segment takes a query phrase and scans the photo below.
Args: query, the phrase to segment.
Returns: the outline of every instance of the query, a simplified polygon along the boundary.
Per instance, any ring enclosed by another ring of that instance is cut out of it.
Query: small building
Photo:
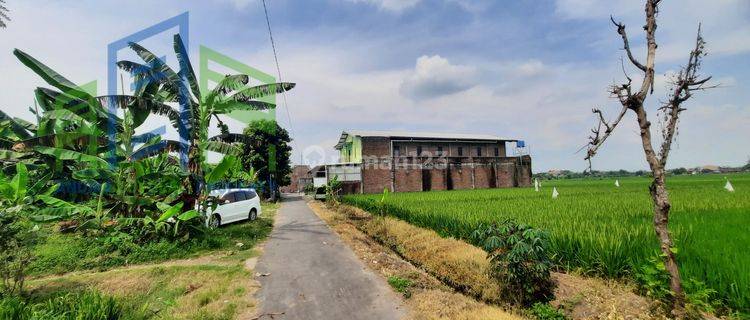
[[[489,188],[531,186],[531,159],[523,140],[502,138],[494,135],[429,133],[394,131],[363,131],[349,130],[342,133],[335,147],[340,153],[340,163],[325,165],[325,175],[329,181],[334,175],[342,182],[344,193],[380,193],[386,188],[392,192]],[[513,146],[513,155],[507,155],[508,145]]]
[[[281,191],[287,193],[296,193],[304,191],[305,186],[314,182],[310,174],[310,167],[307,165],[295,165],[292,169],[290,176],[290,184],[281,188]]]

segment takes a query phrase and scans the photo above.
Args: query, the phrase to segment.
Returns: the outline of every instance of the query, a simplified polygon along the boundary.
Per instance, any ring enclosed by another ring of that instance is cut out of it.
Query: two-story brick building
[[[469,134],[424,133],[391,131],[361,131],[350,130],[342,132],[338,143],[335,147],[340,152],[340,163],[326,166],[326,174],[330,180],[334,175],[345,184],[343,192],[380,193],[386,188],[392,191],[417,191],[488,188],[527,186],[531,185],[531,158],[528,154],[516,152],[510,157],[507,153],[507,145],[512,145],[513,150],[525,150],[523,141],[503,138],[491,135]]]

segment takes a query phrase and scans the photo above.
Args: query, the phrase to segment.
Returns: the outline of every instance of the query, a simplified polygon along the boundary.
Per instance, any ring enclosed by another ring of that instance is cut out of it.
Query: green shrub
[[[0,213],[0,297],[17,295],[22,293],[27,269],[32,262],[34,257],[30,248],[37,241],[36,228],[31,228],[23,225],[17,215],[5,212],[6,213]]]
[[[474,232],[472,237],[488,254],[490,261],[492,275],[501,283],[503,299],[516,305],[529,306],[536,302],[548,302],[554,298],[553,290],[557,286],[551,278],[551,271],[552,263],[548,256],[548,250],[550,243],[547,233],[524,224],[519,224],[512,220],[507,220],[500,224],[480,225]]]
[[[407,298],[411,297],[411,292],[409,289],[412,285],[412,281],[408,279],[401,278],[397,276],[390,276],[388,279],[388,283],[398,292],[403,294]]]
[[[639,293],[662,302],[665,307],[668,306],[673,295],[669,284],[670,280],[669,274],[666,270],[662,259],[658,255],[648,259],[649,263],[636,268],[635,278],[638,285]],[[713,313],[717,311],[717,307],[724,308],[723,304],[717,297],[717,291],[707,287],[705,283],[692,278],[685,278],[682,282],[684,292],[686,300],[686,308],[689,313],[689,318],[701,318],[701,313]]]
[[[531,306],[530,311],[531,315],[540,320],[564,320],[569,319],[558,309],[554,308],[550,305],[546,303],[536,303]]]

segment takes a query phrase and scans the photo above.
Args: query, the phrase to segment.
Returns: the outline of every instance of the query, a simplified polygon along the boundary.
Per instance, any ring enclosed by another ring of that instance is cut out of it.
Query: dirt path
[[[262,287],[257,295],[260,304],[259,319],[399,319],[404,317],[406,313],[400,297],[393,292],[385,281],[369,270],[339,238],[309,208],[302,197],[289,197],[284,200],[277,216],[273,231],[264,247],[264,254],[259,258],[256,270],[256,276]]]

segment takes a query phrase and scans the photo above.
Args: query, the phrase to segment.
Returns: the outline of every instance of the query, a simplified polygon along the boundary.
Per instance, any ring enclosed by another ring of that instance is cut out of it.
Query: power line
[[[278,60],[274,39],[272,34],[269,16],[265,0],[262,0],[268,31],[274,57],[278,77],[280,83],[283,82]],[[282,97],[284,105],[289,122],[290,129],[292,136],[295,136],[295,131],[293,125],[291,115],[288,106],[286,94],[286,89],[282,93]],[[295,139],[293,137],[292,142],[300,154],[300,164],[302,164],[302,151],[299,147]]]

